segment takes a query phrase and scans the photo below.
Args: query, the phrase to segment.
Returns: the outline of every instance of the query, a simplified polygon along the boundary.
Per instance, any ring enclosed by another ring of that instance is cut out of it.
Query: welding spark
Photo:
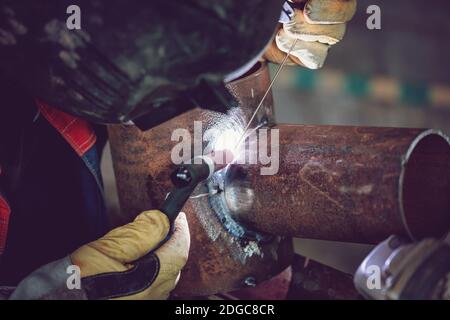
[[[216,140],[214,144],[214,150],[231,150],[234,154],[236,150],[235,151],[236,146],[241,134],[237,130],[231,129],[227,129],[219,135]]]

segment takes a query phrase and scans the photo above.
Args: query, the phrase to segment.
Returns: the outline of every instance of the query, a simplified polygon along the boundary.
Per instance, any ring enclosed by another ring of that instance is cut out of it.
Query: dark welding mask
[[[2,0],[0,4],[0,70],[21,82],[33,95],[62,110],[98,123],[126,123],[132,121],[143,129],[150,128],[194,107],[199,107],[224,112],[237,103],[225,88],[224,82],[240,76],[252,66],[272,38],[281,10],[282,0],[76,0]],[[72,25],[76,19],[79,25]]]

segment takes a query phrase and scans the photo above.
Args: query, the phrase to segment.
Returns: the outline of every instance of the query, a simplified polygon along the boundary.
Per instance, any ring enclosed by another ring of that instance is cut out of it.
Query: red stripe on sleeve
[[[64,138],[73,148],[79,156],[83,156],[96,142],[96,136],[94,131],[91,126],[87,121],[65,113],[54,108],[50,107],[41,101],[37,100],[37,103],[40,111],[43,115],[50,123]]]

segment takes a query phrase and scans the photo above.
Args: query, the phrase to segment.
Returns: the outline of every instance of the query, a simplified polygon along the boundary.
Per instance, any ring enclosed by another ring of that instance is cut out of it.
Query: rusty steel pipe
[[[202,121],[204,131],[211,127],[223,124],[228,125],[240,126],[248,120],[268,86],[270,79],[267,65],[259,64],[244,77],[229,84],[228,88],[238,99],[243,108],[235,109],[228,116],[198,109],[187,112],[148,131],[143,132],[133,126],[112,125],[108,127],[112,154],[123,221],[127,222],[144,210],[160,207],[166,195],[173,188],[169,174],[176,168],[171,159],[171,150],[175,143],[170,140],[174,129],[182,128],[194,133],[194,121]],[[213,294],[244,288],[249,285],[249,278],[257,284],[284,270],[290,263],[293,253],[291,238],[273,237],[270,241],[260,242],[242,235],[232,234],[212,209],[209,197],[200,197],[188,201],[183,209],[187,216],[191,238],[191,245],[188,262],[182,273],[180,281],[174,292],[176,296],[188,297]],[[272,96],[269,95],[257,117],[257,121],[272,122],[273,108]],[[201,194],[207,192],[207,185],[200,185],[194,194]]]
[[[281,126],[274,127],[280,129],[280,170],[275,176],[260,176],[260,165],[233,165],[197,190],[199,194],[210,191],[211,186],[221,191],[215,195],[189,200],[184,209],[187,215],[191,233],[191,249],[188,262],[176,291],[179,296],[204,295],[244,288],[249,278],[261,282],[284,269],[289,264],[292,254],[292,245],[289,236],[372,243],[382,240],[392,233],[420,237],[439,234],[449,227],[448,215],[449,175],[449,142],[441,133],[419,129],[404,129],[316,126]],[[109,133],[121,208],[125,223],[143,210],[159,207],[171,187],[169,176],[175,167],[169,156],[174,143],[169,140],[174,129],[184,128],[193,133],[195,119],[204,122],[203,130],[219,127],[219,132],[231,128],[244,128],[269,84],[269,73],[266,65],[260,65],[244,78],[229,85],[229,89],[239,98],[242,107],[225,116],[195,109],[143,133],[133,126],[109,126]],[[273,124],[272,97],[270,93],[252,127],[262,123]],[[259,241],[242,234],[242,229],[248,229],[253,233],[264,232],[277,235],[272,241]]]
[[[450,140],[440,132],[422,129],[384,128],[337,126],[277,125],[271,130],[279,130],[279,172],[274,175],[260,175],[260,165],[234,165],[229,168],[225,179],[224,200],[235,218],[255,229],[273,234],[328,240],[368,243],[377,243],[394,233],[416,239],[432,236],[439,237],[450,230]]]

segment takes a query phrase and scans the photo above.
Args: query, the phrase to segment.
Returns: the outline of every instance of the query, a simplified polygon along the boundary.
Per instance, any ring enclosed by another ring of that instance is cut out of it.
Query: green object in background
[[[317,71],[304,68],[298,68],[297,72],[296,73],[296,84],[297,88],[304,90],[311,90],[315,88],[317,80]]]
[[[430,98],[429,93],[428,86],[423,84],[402,83],[401,87],[400,98],[402,103],[415,106],[421,107],[425,107],[430,104]]]
[[[389,100],[393,104],[399,104],[412,107],[426,108],[438,104],[442,104],[442,92],[441,97],[437,97],[433,92],[434,88],[425,83],[402,82],[398,79],[390,77],[377,77],[373,75],[366,75],[359,73],[353,73],[347,74],[341,71],[317,70],[313,70],[297,67],[289,68],[284,75],[288,82],[287,86],[294,86],[295,90],[306,91],[314,91],[317,87],[330,89],[334,92],[350,95],[357,98],[364,99],[379,99],[381,94],[383,94],[383,86],[393,86],[393,88],[388,88],[386,97],[381,97],[383,101]],[[272,67],[272,74],[276,71],[275,67]],[[450,107],[450,103],[445,104],[446,106]],[[388,81],[385,83],[380,83],[380,81]],[[376,88],[374,80],[378,86]],[[435,101],[440,98],[439,102]],[[380,84],[382,89],[380,92]],[[450,87],[447,88],[450,92]]]
[[[345,89],[347,93],[353,96],[360,97],[365,97],[368,95],[369,91],[369,77],[363,75],[357,74],[351,74],[346,77]]]

